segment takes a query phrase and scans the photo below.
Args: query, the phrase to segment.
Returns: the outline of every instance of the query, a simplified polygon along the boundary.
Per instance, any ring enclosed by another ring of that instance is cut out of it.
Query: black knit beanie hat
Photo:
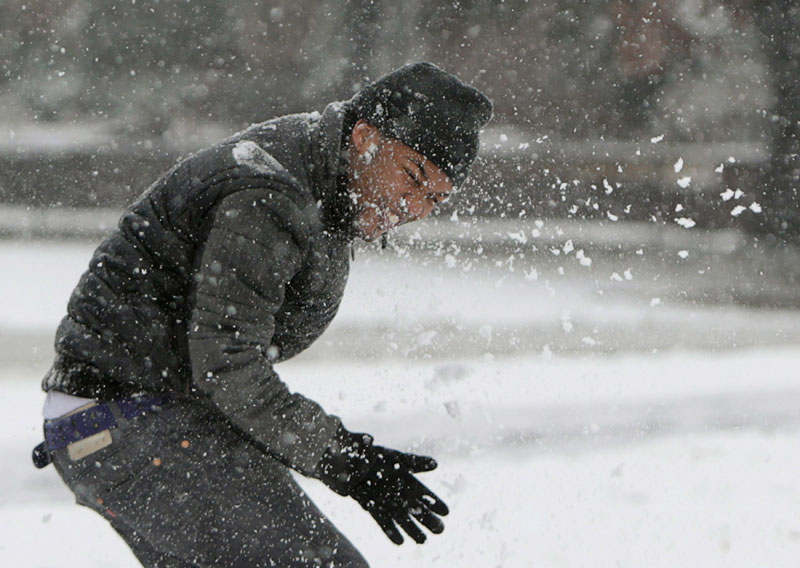
[[[476,157],[479,147],[478,132],[492,117],[492,103],[483,93],[461,81],[455,76],[430,63],[422,62],[407,65],[366,86],[349,101],[354,120],[363,119],[380,130],[383,134],[398,140],[419,152],[445,172],[455,188],[467,177],[469,167]]]

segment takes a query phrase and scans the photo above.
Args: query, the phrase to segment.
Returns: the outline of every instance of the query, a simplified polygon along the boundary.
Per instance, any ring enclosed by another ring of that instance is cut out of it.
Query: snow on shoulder
[[[264,174],[272,174],[285,171],[284,167],[273,157],[254,141],[248,140],[242,140],[236,144],[232,151],[233,158],[238,165],[249,167],[258,172]]]

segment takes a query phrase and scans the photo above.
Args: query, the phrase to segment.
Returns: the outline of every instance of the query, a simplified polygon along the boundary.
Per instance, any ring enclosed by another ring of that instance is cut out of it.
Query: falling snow
[[[495,118],[481,131],[481,151],[469,178],[426,219],[392,230],[383,243],[355,241],[345,296],[329,329],[309,350],[277,367],[291,391],[308,396],[353,429],[374,434],[378,443],[437,457],[439,469],[419,476],[451,505],[445,532],[421,546],[394,547],[360,508],[314,481],[292,474],[320,508],[375,566],[737,566],[791,566],[797,559],[799,396],[793,369],[800,365],[798,200],[795,192],[800,118],[796,59],[800,13],[792,2],[703,0],[636,2],[414,2],[395,7],[379,2],[116,2],[6,2],[0,27],[3,175],[0,203],[0,295],[5,302],[0,319],[0,434],[5,452],[0,517],[5,527],[0,566],[131,567],[140,565],[103,519],[76,503],[51,468],[35,472],[26,457],[41,438],[41,380],[53,360],[53,335],[95,245],[115,227],[121,211],[177,160],[218,142],[239,189],[278,179],[302,214],[303,231],[328,218],[320,175],[349,184],[350,147],[339,116],[317,132],[326,104],[339,113],[366,82],[412,60],[431,60],[489,94]],[[292,168],[283,155],[295,146],[230,137],[249,123],[268,140],[280,130],[272,117],[291,115],[305,151],[317,154],[304,140],[336,141],[322,168]],[[357,157],[371,174],[382,168],[386,138],[402,137],[402,127],[372,139]],[[159,258],[202,237],[182,231],[157,250],[135,247],[135,256]],[[233,328],[251,309],[226,299],[216,310]],[[146,289],[154,271],[137,267],[130,295]],[[279,361],[282,348],[263,345],[256,360]],[[405,197],[401,208],[383,213],[395,224],[415,205]],[[395,160],[398,177],[414,175],[418,166]],[[192,184],[215,179],[201,167],[189,175]],[[408,119],[429,102],[417,92]],[[137,223],[130,236],[143,237],[155,227]],[[218,262],[209,264],[208,282],[220,282]],[[374,113],[384,119],[397,109],[380,103]],[[302,272],[280,294],[296,295]],[[314,198],[294,193],[311,182]],[[288,234],[275,253],[303,235]]]

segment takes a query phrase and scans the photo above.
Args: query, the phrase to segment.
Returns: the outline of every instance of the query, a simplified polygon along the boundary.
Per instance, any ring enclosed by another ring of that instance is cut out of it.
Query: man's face
[[[361,119],[354,127],[351,135],[350,154],[349,192],[355,201],[357,209],[357,223],[363,238],[369,241],[376,239],[391,228],[424,218],[431,212],[436,205],[448,198],[453,189],[452,184],[442,170],[415,150],[396,140],[384,136],[375,128]]]

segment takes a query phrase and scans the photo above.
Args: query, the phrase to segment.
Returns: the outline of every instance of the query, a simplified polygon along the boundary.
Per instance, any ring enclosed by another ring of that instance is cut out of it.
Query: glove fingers
[[[421,501],[427,505],[429,509],[438,515],[445,516],[449,514],[449,509],[445,503],[432,492],[428,492],[428,493],[422,497]]]
[[[444,528],[444,524],[439,517],[423,506],[418,509],[412,509],[412,514],[415,519],[434,534],[439,534],[443,532]]]
[[[402,456],[402,464],[406,466],[412,473],[419,473],[431,471],[437,468],[438,465],[435,459],[431,457],[407,453],[403,453]]]
[[[433,512],[441,516],[446,516],[449,512],[449,510],[445,503],[429,489],[415,478],[413,478],[413,485],[410,489],[413,496],[415,498]]]
[[[400,545],[405,541],[402,535],[391,518],[375,513],[371,513],[376,522],[377,522],[388,538],[396,545]]]
[[[417,526],[411,518],[404,514],[395,519],[400,526],[417,544],[423,544],[426,540],[426,536],[422,530]]]

